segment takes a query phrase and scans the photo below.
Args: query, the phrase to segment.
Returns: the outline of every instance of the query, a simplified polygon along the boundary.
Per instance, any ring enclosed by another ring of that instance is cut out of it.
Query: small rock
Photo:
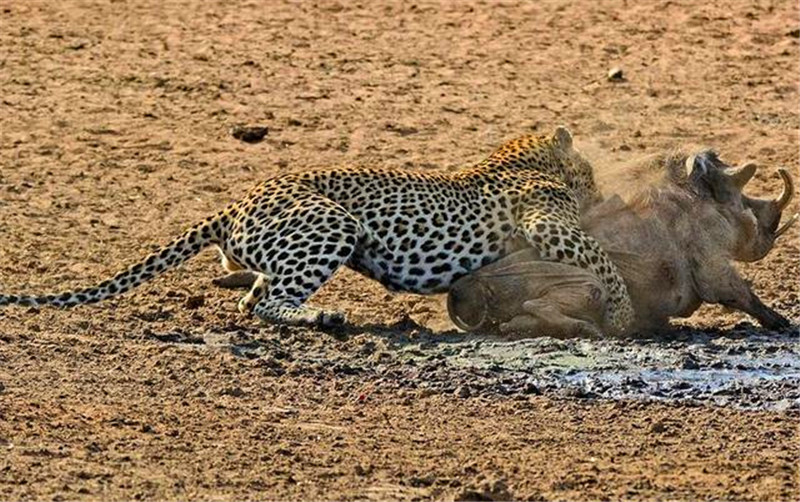
[[[386,130],[394,132],[401,136],[406,136],[418,133],[420,131],[416,127],[410,126],[404,126],[392,123],[388,123],[384,126]]]
[[[205,304],[205,298],[203,294],[199,294],[201,295],[196,295],[190,296],[186,299],[185,304],[185,308],[192,310],[201,307]]]
[[[681,369],[694,370],[699,369],[699,365],[693,356],[689,355],[686,355],[681,362]]]
[[[88,42],[84,40],[80,40],[73,42],[68,45],[67,48],[71,50],[81,50],[87,47],[88,46]]]
[[[493,500],[488,495],[480,491],[474,489],[464,488],[455,494],[453,500],[457,502],[466,501],[470,501]]]
[[[1,381],[0,383],[0,393],[3,393],[5,390],[5,386]]]
[[[192,58],[199,61],[209,61],[210,57],[209,52],[210,52],[208,48],[204,48],[200,50],[199,50],[192,54]]]
[[[622,69],[618,67],[614,67],[609,70],[607,75],[607,79],[612,82],[621,82],[625,80],[624,74]]]
[[[346,363],[341,362],[334,364],[331,369],[335,374],[340,375],[356,375],[362,372],[362,368],[356,366],[352,366]]]
[[[367,467],[362,466],[361,464],[356,464],[354,471],[357,476],[363,476],[367,475],[372,472],[372,467],[368,465]]]
[[[562,397],[576,399],[590,399],[596,397],[596,396],[593,392],[589,392],[585,389],[578,387],[567,387],[560,390],[559,395]]]
[[[230,131],[231,135],[236,139],[249,143],[259,143],[268,133],[268,128],[260,126],[233,126]]]
[[[432,396],[436,394],[436,390],[429,388],[425,388],[420,390],[419,389],[417,396],[419,398],[426,398]]]
[[[509,489],[508,485],[502,480],[495,480],[493,481],[486,481],[477,487],[465,487],[455,494],[454,501],[495,501],[514,500],[515,498]]]
[[[468,386],[459,386],[454,392],[454,394],[458,397],[463,399],[471,397],[471,392]]]
[[[527,383],[526,383],[523,389],[523,393],[527,395],[541,395],[541,389],[536,385],[533,383],[529,382]]]
[[[428,487],[432,485],[436,482],[436,477],[433,475],[429,475],[425,476],[416,476],[409,478],[408,483],[413,487]]]
[[[660,420],[651,425],[650,430],[650,432],[654,433],[661,434],[667,431],[667,427],[666,423]]]
[[[225,389],[221,391],[221,395],[228,395],[234,397],[242,397],[246,394],[245,393],[240,387],[236,386],[234,387],[230,387]]]
[[[368,356],[372,354],[377,350],[377,346],[375,342],[370,340],[365,342],[359,349],[358,352],[362,355]]]
[[[500,479],[489,482],[489,490],[492,495],[493,500],[513,500],[514,498],[507,484],[504,480]]]

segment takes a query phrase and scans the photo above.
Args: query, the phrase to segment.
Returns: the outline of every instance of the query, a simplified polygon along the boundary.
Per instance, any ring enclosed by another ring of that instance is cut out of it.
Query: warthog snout
[[[792,176],[784,169],[777,170],[784,184],[780,196],[774,199],[751,198],[742,193],[742,189],[755,171],[753,163],[739,168],[723,168],[715,172],[709,170],[712,191],[715,195],[724,194],[722,198],[715,197],[720,214],[724,214],[732,229],[738,236],[733,256],[736,261],[750,262],[760,260],[771,251],[777,238],[788,231],[797,220],[797,215],[788,219],[781,225],[782,214],[792,199],[794,188]]]

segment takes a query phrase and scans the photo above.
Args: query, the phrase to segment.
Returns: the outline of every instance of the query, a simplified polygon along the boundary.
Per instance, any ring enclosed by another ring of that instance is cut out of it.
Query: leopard
[[[580,228],[580,212],[601,199],[591,164],[574,145],[571,131],[560,125],[550,134],[529,134],[506,142],[478,164],[451,170],[424,171],[411,169],[340,167],[279,174],[252,188],[244,197],[197,224],[135,264],[93,286],[59,293],[34,295],[0,294],[0,306],[10,305],[67,307],[98,302],[128,291],[181,264],[208,247],[217,246],[225,269],[230,272],[249,271],[257,275],[251,288],[238,304],[239,310],[266,323],[329,326],[344,323],[344,313],[310,306],[305,302],[343,265],[383,284],[390,291],[430,294],[444,293],[459,278],[503,257],[521,244],[535,248],[543,259],[578,266],[593,272],[610,292],[605,325],[609,332],[622,332],[633,320],[633,309],[624,281],[600,245]]]

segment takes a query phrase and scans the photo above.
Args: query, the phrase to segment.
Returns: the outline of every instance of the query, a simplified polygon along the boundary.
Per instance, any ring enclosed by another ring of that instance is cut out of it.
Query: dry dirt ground
[[[265,176],[332,165],[383,166],[421,170],[454,169],[480,160],[505,139],[566,123],[586,150],[606,159],[627,158],[689,143],[715,146],[730,161],[753,159],[763,166],[750,190],[761,195],[779,190],[776,166],[798,166],[798,3],[794,1],[676,1],[398,2],[177,1],[1,0],[0,5],[0,285],[3,292],[57,290],[99,281],[240,195]],[[424,370],[383,369],[375,342],[424,327],[432,333],[450,330],[440,299],[391,294],[350,272],[341,272],[313,301],[348,311],[351,324],[346,334],[262,327],[236,313],[237,294],[209,284],[220,271],[215,255],[209,251],[178,270],[108,303],[65,311],[0,310],[0,499],[512,499],[796,499],[798,492],[798,411],[701,406],[673,402],[607,401],[543,393],[441,392],[423,386]],[[795,232],[761,263],[742,267],[764,299],[796,321],[800,316],[797,282],[800,264]],[[376,362],[368,372],[336,364],[301,362],[305,350],[359,351]],[[727,328],[744,318],[709,307],[689,321],[689,326]],[[270,129],[263,142],[246,145],[229,134],[236,124],[264,125]],[[605,74],[614,65],[623,69],[625,81],[608,82]],[[238,339],[238,344],[209,343],[211,335]],[[261,343],[261,352],[233,350]]]

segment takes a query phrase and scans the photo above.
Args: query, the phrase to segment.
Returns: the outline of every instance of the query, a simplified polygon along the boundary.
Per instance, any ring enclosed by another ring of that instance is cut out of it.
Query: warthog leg
[[[724,306],[742,311],[757,319],[763,327],[772,330],[781,330],[791,327],[791,322],[781,314],[765,304],[748,288],[749,294],[730,299],[727,299],[721,302]]]
[[[602,337],[603,333],[594,323],[569,316],[563,313],[562,309],[550,302],[545,298],[525,301],[522,306],[528,315],[519,315],[507,322],[500,324],[499,328],[502,334],[511,338],[522,338],[534,336],[552,336],[558,338],[568,338],[575,337],[598,338]]]
[[[778,330],[785,329],[791,326],[791,322],[783,316],[763,303],[753,291],[749,283],[739,275],[738,271],[726,260],[716,257],[710,257],[703,264],[695,263],[693,277],[696,290],[702,299],[707,302],[720,304],[726,307],[747,313],[759,321],[763,327],[772,330]]]
[[[248,271],[236,271],[224,276],[213,279],[212,282],[215,286],[231,289],[248,288],[252,287],[258,277],[258,274]]]

